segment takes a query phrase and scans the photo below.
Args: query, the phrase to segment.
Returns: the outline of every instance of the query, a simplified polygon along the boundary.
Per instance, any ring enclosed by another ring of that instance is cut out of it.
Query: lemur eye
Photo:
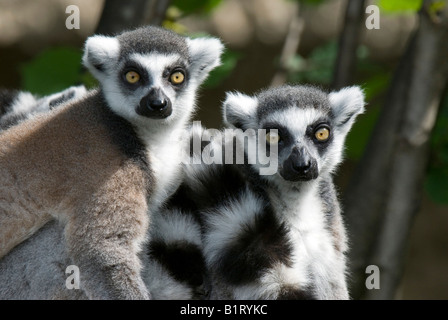
[[[329,129],[325,127],[322,127],[315,131],[315,137],[318,141],[322,142],[328,140],[330,133]]]
[[[128,71],[125,76],[127,82],[131,84],[135,84],[136,83],[140,80],[140,76],[137,72],[133,71]]]
[[[273,131],[271,131],[266,134],[266,141],[270,144],[277,144],[280,140],[280,135],[277,133]]]
[[[183,83],[185,79],[185,75],[180,71],[174,71],[170,76],[170,81],[172,84],[179,85]]]

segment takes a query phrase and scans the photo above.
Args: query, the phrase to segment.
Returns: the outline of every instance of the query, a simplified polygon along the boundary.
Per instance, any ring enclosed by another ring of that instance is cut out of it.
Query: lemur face
[[[220,63],[220,57],[223,47],[219,40],[211,38],[188,39],[165,29],[154,27],[147,27],[123,33],[116,37],[95,36],[87,39],[83,61],[86,66],[99,81],[109,106],[117,113],[132,122],[145,122],[154,120],[167,122],[191,114],[195,100],[195,95],[197,88],[207,76],[210,71]]]
[[[352,87],[328,94],[316,88],[308,86],[285,86],[264,91],[253,97],[246,96],[241,94],[229,94],[224,104],[224,118],[227,124],[244,130],[249,129],[264,129],[265,134],[258,130],[257,139],[266,141],[267,149],[275,145],[278,149],[278,168],[277,173],[267,179],[279,179],[293,183],[307,181],[315,179],[322,173],[331,173],[341,161],[345,138],[357,115],[364,111],[364,100],[362,91],[357,87]],[[260,164],[253,164],[259,170]]]

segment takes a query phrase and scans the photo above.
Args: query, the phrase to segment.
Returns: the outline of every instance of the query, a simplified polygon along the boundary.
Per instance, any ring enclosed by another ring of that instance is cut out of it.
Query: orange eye
[[[271,131],[266,134],[266,141],[270,144],[276,144],[280,141],[280,137],[279,134],[273,131]]]
[[[323,128],[318,129],[315,133],[315,137],[317,140],[322,142],[328,140],[329,136],[330,136],[330,132],[328,128],[323,127]]]
[[[140,76],[137,72],[133,71],[130,71],[126,73],[125,77],[127,82],[131,84],[135,84],[136,83],[140,80]]]
[[[170,75],[170,82],[176,85],[182,84],[183,83],[185,79],[185,75],[181,72],[180,71],[176,71]]]

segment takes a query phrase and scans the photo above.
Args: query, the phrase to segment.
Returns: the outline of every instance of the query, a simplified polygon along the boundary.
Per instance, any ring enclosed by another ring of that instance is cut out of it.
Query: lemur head
[[[131,31],[125,32],[115,37],[97,35],[89,38],[85,44],[83,63],[99,81],[107,102],[114,112],[134,123],[167,123],[176,119],[187,118],[191,115],[195,102],[195,94],[198,87],[205,79],[211,70],[220,64],[220,56],[224,47],[218,39],[212,38],[190,39],[159,27],[148,26]]]
[[[326,93],[312,86],[283,86],[273,89],[265,90],[254,96],[249,96],[238,93],[231,93],[227,95],[223,110],[226,124],[243,130],[252,129],[257,130],[257,138],[266,141],[268,151],[275,144],[278,148],[278,172],[267,179],[279,179],[294,182],[310,181],[317,178],[320,174],[331,173],[337,166],[341,162],[345,139],[357,115],[364,111],[364,95],[359,87],[349,87],[336,92]],[[264,136],[262,131],[256,129],[266,129]],[[255,164],[258,170],[261,165]],[[271,129],[278,129],[276,133]]]

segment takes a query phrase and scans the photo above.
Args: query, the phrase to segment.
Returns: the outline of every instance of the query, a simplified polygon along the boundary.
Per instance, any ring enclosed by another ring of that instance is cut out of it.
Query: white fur
[[[115,64],[117,60],[120,48],[119,41],[116,37],[110,37],[99,35],[94,35],[96,36],[89,37],[86,42],[84,48],[84,54],[82,60],[84,65],[95,77],[101,81],[107,77],[107,73],[105,74],[97,69],[95,65],[97,63],[103,64],[106,70]]]
[[[202,248],[201,231],[197,223],[190,214],[184,214],[176,210],[168,211],[170,210],[160,210],[155,214],[150,234],[151,240],[162,240],[167,243],[170,243],[180,241],[187,241],[196,245]]]
[[[63,91],[41,98],[36,101],[36,105],[31,114],[34,114],[42,112],[46,112],[52,108],[49,104],[61,97],[70,93],[73,93],[73,97],[68,100],[63,102],[64,104],[68,103],[72,103],[77,101],[85,96],[88,92],[86,88],[82,85],[78,86],[73,86]]]
[[[229,244],[249,225],[253,225],[255,221],[256,215],[262,212],[263,204],[253,192],[245,192],[238,200],[222,206],[214,212],[204,213],[208,230],[204,240],[204,251],[207,261],[211,264],[218,259],[222,251],[222,248]]]
[[[64,104],[75,102],[86,95],[87,91],[85,87],[81,85],[82,86],[73,86],[61,92],[39,98],[28,92],[20,92],[14,100],[7,113],[3,114],[0,118],[0,128],[6,124],[6,128],[10,126],[31,118],[39,114],[49,112],[54,107],[58,107],[61,103],[57,101],[62,97],[70,93],[74,95],[71,98],[62,102]],[[55,105],[54,102],[58,102]]]
[[[351,115],[351,119],[340,129],[342,134],[346,134],[351,127],[353,123],[356,116],[364,112],[364,107],[365,103],[364,98],[364,94],[360,87],[353,86],[344,88],[339,91],[330,93],[329,98],[335,118],[339,121],[343,121],[347,116],[347,115]]]
[[[192,57],[191,66],[196,72],[192,80],[198,84],[205,80],[210,71],[219,66],[221,62],[220,57],[224,49],[224,47],[220,40],[213,38],[199,38],[193,39],[187,38],[186,40],[189,48],[190,56]]]
[[[193,295],[192,289],[187,285],[177,281],[165,270],[165,268],[156,261],[152,260],[148,262],[148,268],[151,271],[144,274],[144,280],[147,285],[148,289],[152,294],[152,299],[157,300],[185,300],[190,299]]]
[[[253,117],[258,104],[257,99],[238,92],[233,93],[227,93],[226,99],[223,104],[223,117],[225,125],[228,126],[235,127],[235,119],[241,120],[246,127],[250,127],[252,128],[256,126]]]
[[[200,248],[202,248],[202,244],[200,227],[191,215],[184,214],[176,210],[160,210],[155,213],[153,222],[150,231],[150,241],[162,241],[166,244],[178,242],[186,242],[197,245]],[[154,259],[149,259],[147,268],[147,272],[144,272],[145,281],[151,294],[153,299],[173,300],[177,300],[191,299],[194,295],[193,288],[186,284],[178,281],[172,277],[170,273],[166,270],[164,266]]]
[[[16,98],[11,106],[10,112],[13,113],[17,114],[26,113],[30,112],[37,102],[37,99],[31,93],[27,92],[20,92]]]
[[[268,277],[262,281],[277,281],[276,284],[287,284],[294,285],[298,287],[305,286],[313,280],[309,278],[308,271],[315,277],[313,284],[316,288],[316,293],[319,299],[332,299],[331,293],[333,289],[329,286],[330,280],[338,278],[333,274],[345,274],[345,265],[338,263],[338,259],[334,246],[332,236],[326,226],[325,216],[323,210],[320,199],[317,196],[318,181],[312,181],[302,187],[300,194],[295,191],[287,188],[283,188],[278,192],[270,192],[270,199],[276,211],[277,217],[285,222],[291,229],[289,234],[293,249],[293,259],[294,263],[291,268],[283,265],[279,265],[268,273]]]
[[[143,130],[139,130],[140,136],[142,136],[146,143],[151,146],[151,150],[147,153],[153,174],[157,179],[157,183],[154,187],[154,191],[151,197],[150,206],[149,210],[154,213],[160,206],[178,187],[182,180],[182,168],[183,146],[186,143],[183,138],[184,131],[179,129],[173,128],[172,132],[165,135],[161,134],[157,134],[151,135],[143,132]]]

